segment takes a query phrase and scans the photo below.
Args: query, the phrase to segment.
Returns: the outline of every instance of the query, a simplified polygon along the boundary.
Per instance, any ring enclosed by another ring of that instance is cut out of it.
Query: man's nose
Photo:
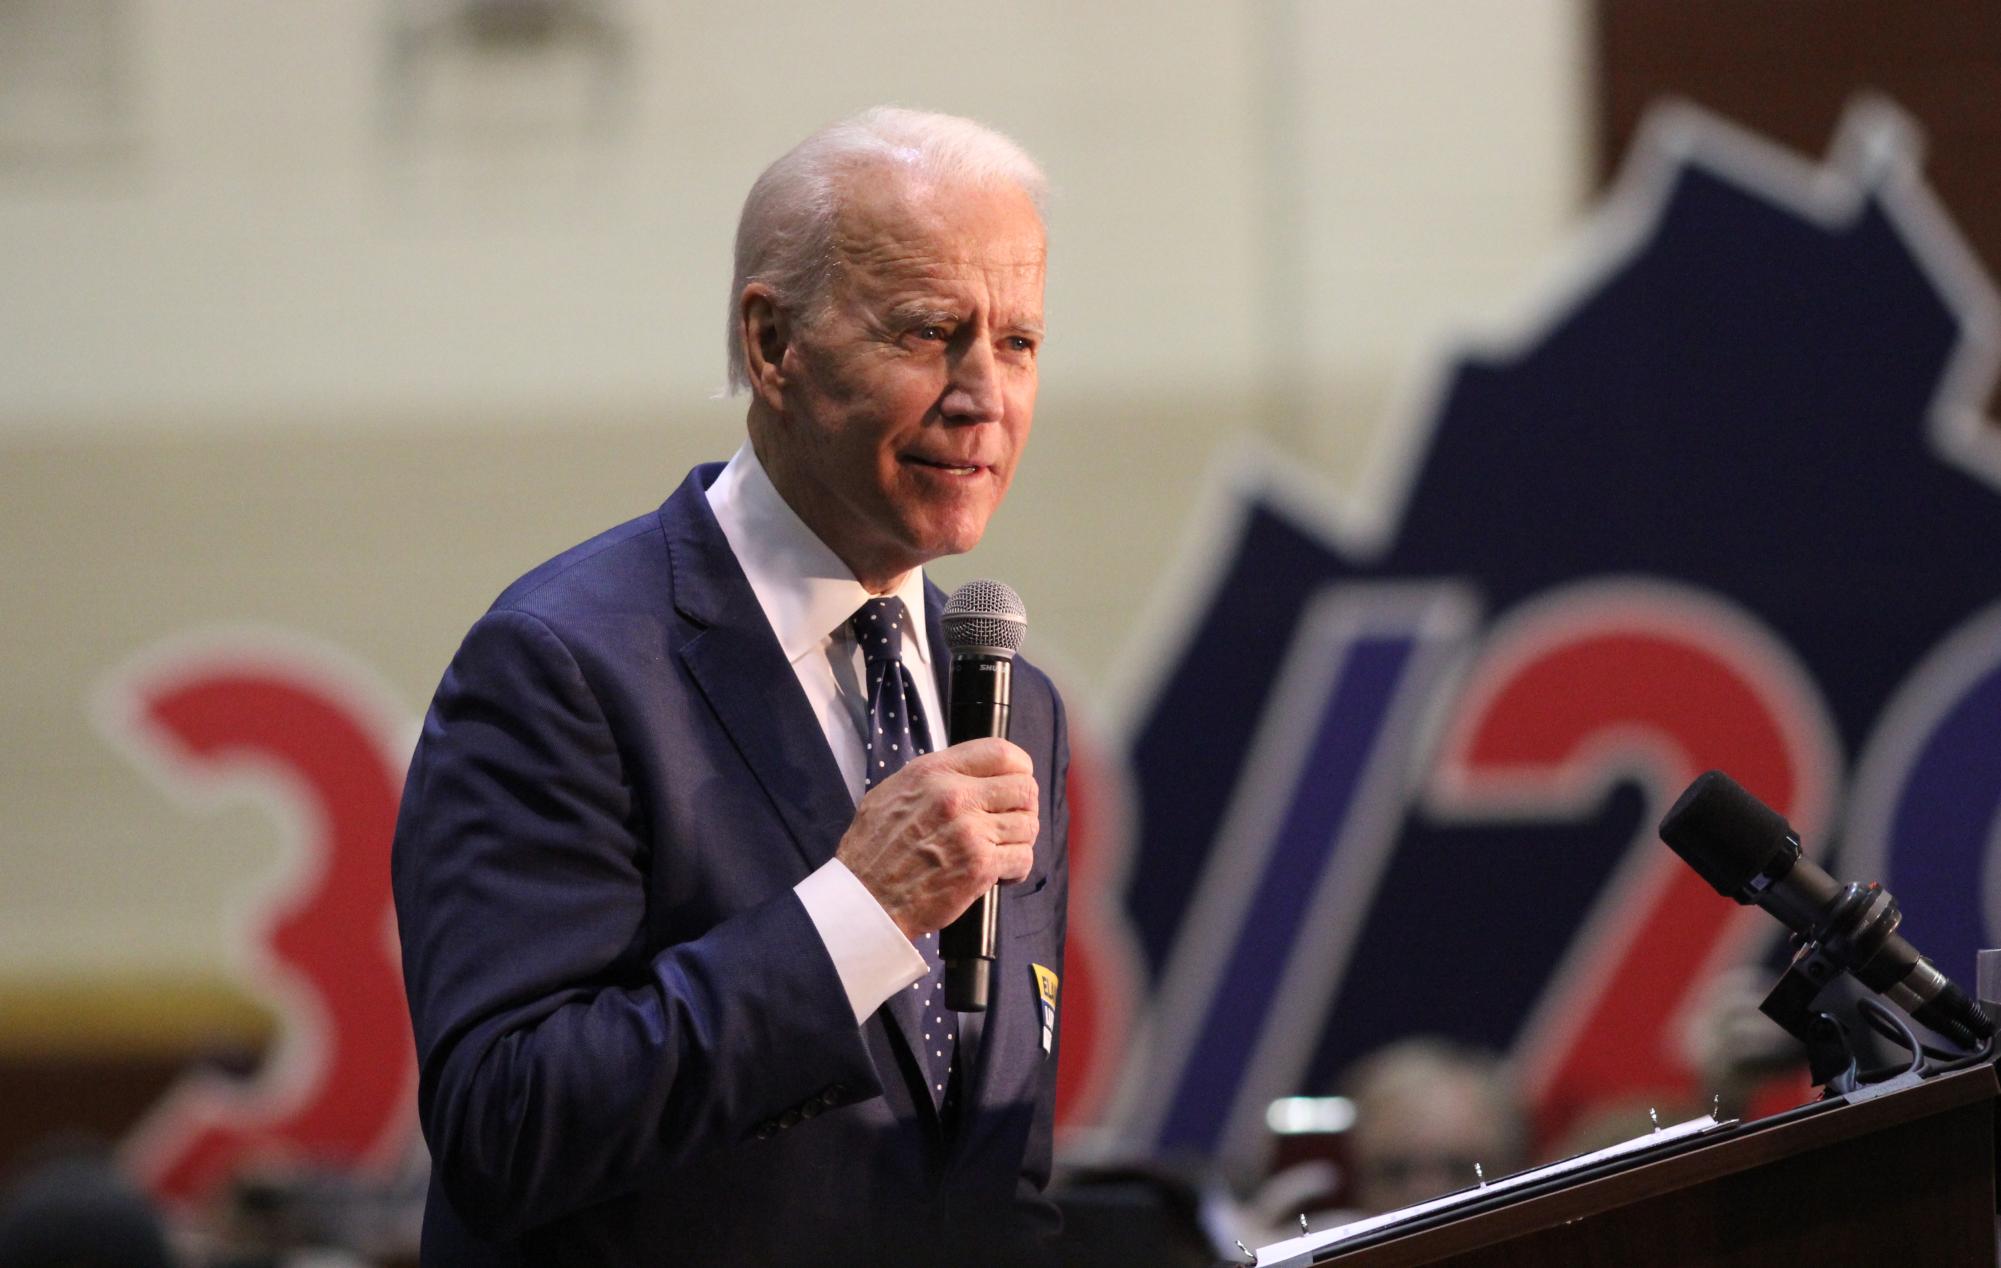
[[[948,419],[966,422],[999,421],[1004,415],[1004,400],[1000,379],[1000,367],[990,342],[984,339],[974,339],[951,361],[947,391],[941,403],[941,410]]]

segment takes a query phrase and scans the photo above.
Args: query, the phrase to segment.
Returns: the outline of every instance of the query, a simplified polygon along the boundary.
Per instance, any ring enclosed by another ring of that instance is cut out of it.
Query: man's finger
[[[1032,775],[1020,773],[981,777],[975,785],[979,806],[988,812],[997,813],[1026,810],[1033,811],[1038,806],[1038,786]]]
[[[998,848],[1013,848],[1023,846],[1032,846],[1039,833],[1039,816],[1033,809],[1023,811],[1013,811],[994,816],[992,839]]]
[[[1005,845],[996,849],[995,856],[1000,880],[1006,882],[1018,881],[1027,876],[1032,869],[1033,861],[1032,844]]]
[[[930,756],[933,760],[948,769],[975,776],[989,776],[1015,773],[1032,774],[1033,763],[1026,751],[1006,740],[996,736],[959,742]]]

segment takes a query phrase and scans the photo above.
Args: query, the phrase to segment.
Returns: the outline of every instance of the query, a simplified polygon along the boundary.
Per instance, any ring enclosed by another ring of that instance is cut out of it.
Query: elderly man
[[[740,218],[729,327],[732,385],[748,390],[747,443],[726,465],[697,467],[663,506],[556,557],[508,588],[468,635],[437,690],[409,776],[394,849],[394,882],[434,1174],[423,1239],[428,1262],[554,1264],[1024,1262],[1055,1223],[1046,1199],[1056,1053],[1041,1010],[1060,982],[1066,888],[1065,733],[1061,705],[1046,676],[1017,661],[1011,737],[945,746],[941,594],[922,579],[924,563],[974,546],[1007,490],[1030,429],[1042,332],[1043,177],[1014,143],[963,119],[878,108],[817,133],[763,173]],[[1000,946],[985,1014],[950,1012],[939,987],[935,933],[998,881]]]

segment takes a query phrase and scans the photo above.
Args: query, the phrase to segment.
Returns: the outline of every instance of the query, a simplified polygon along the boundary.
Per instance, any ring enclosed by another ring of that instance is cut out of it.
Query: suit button
[[[839,1103],[839,1098],[844,1094],[846,1089],[841,1085],[837,1083],[827,1086],[820,1095],[820,1099],[826,1107],[832,1107]]]
[[[824,1107],[819,1097],[808,1101],[801,1105],[798,1112],[802,1118],[809,1119],[815,1117]]]
[[[768,1120],[758,1124],[754,1129],[752,1134],[755,1139],[762,1140],[767,1139],[773,1135],[776,1130],[775,1124]]]
[[[801,1119],[801,1112],[797,1109],[790,1109],[781,1114],[777,1120],[777,1126],[781,1129],[787,1129],[797,1124]]]

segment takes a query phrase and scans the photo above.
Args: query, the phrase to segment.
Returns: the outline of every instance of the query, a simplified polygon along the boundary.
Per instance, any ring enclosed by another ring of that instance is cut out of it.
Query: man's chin
[[[932,499],[915,506],[906,506],[907,515],[902,516],[898,538],[914,552],[927,559],[963,553],[975,548],[983,537],[996,504],[993,498],[964,496],[950,499]]]
[[[909,561],[903,571],[922,566],[938,559],[967,553],[976,547],[984,535],[985,518],[975,524],[958,524],[942,526],[909,534],[903,538],[903,557]]]

